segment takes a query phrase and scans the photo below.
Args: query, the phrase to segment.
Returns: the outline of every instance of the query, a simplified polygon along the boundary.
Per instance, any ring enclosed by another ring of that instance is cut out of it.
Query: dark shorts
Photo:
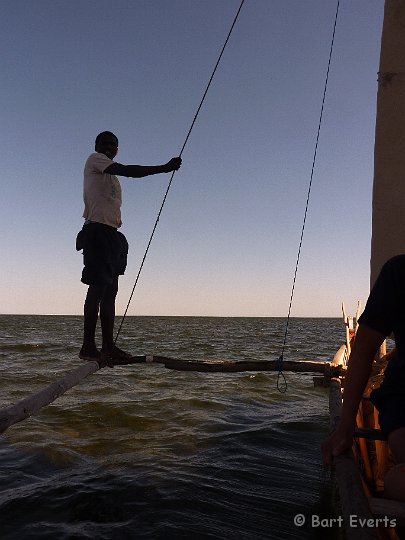
[[[391,432],[397,429],[405,427],[405,367],[397,356],[394,356],[389,362],[385,371],[385,375],[381,386],[377,389],[372,391],[370,397],[371,401],[377,409],[379,414],[379,422],[381,429],[387,438]]]
[[[84,283],[90,285],[110,285],[118,275],[124,275],[127,263],[128,244],[124,235],[116,229],[110,226],[99,223],[90,223],[83,226],[76,239],[76,250],[83,250],[83,257],[84,267],[81,280]]]
[[[379,414],[379,423],[382,431],[387,438],[394,430],[401,428],[405,428],[405,395],[394,395],[385,397],[377,407]]]

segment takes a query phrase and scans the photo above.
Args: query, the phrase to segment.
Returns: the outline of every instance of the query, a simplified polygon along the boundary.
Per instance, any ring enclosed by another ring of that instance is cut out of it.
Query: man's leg
[[[102,339],[103,343],[102,348],[102,353],[104,353],[113,360],[121,360],[130,357],[131,355],[121,350],[114,344],[115,340],[113,334],[114,330],[115,308],[115,301],[118,290],[118,276],[116,276],[112,284],[107,287],[102,298],[100,306],[100,316],[102,331]]]
[[[102,296],[100,306],[100,317],[102,332],[102,350],[107,353],[111,353],[114,346],[114,338],[113,334],[114,330],[115,310],[115,301],[118,290],[118,276],[115,276],[112,284],[107,286],[106,287]]]
[[[100,355],[97,349],[95,341],[95,333],[98,317],[100,303],[105,291],[105,285],[90,285],[88,289],[84,306],[84,334],[83,345],[79,355],[82,359],[98,359]]]

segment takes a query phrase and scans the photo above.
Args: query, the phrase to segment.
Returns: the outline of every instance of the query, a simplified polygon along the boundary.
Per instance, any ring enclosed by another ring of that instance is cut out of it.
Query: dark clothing
[[[384,387],[380,389],[374,390],[371,394],[371,399],[378,411],[379,415],[379,422],[381,430],[387,438],[391,433],[397,429],[405,427],[405,394],[390,394],[388,393],[384,394]]]
[[[393,332],[395,339],[399,359],[405,360],[405,255],[399,255],[387,261],[383,267],[371,292],[364,311],[359,320],[359,322],[388,336]]]
[[[371,292],[364,311],[358,322],[367,326],[388,336],[393,332],[396,345],[396,353],[389,361],[384,375],[384,379],[380,387],[372,392],[370,397],[379,412],[380,427],[387,437],[394,430],[405,426],[405,255],[400,255],[391,259],[384,265],[376,282]]]
[[[88,285],[111,285],[116,277],[125,273],[127,263],[128,245],[127,241],[124,235],[116,229],[108,225],[93,222],[84,225],[82,229],[77,236],[76,241],[76,249],[79,250],[83,249],[83,258],[84,266],[81,281]]]

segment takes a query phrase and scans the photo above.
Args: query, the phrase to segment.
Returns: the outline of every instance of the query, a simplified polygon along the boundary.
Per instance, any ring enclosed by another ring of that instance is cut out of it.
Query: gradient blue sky
[[[240,0],[15,0],[2,3],[2,31],[0,37],[2,83],[0,88],[2,168],[0,313],[81,314],[86,287],[80,283],[82,257],[74,248],[75,235],[82,225],[82,168],[89,153],[93,152],[95,135],[102,130],[113,130],[121,140],[117,161],[124,163],[159,164],[178,154],[238,6]],[[247,0],[183,156],[183,166],[176,175],[130,309],[129,314],[158,315],[286,316],[306,199],[336,4],[335,0]],[[342,0],[323,123],[292,312],[292,316],[339,316],[343,298],[350,313],[368,295],[371,219],[370,215],[377,78],[383,9],[382,0]],[[123,231],[131,244],[127,273],[121,280],[117,307],[123,312],[170,176],[160,175],[140,180],[123,179]]]

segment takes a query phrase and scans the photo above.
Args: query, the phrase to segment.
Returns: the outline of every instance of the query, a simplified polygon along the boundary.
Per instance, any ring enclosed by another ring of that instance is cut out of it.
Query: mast
[[[377,109],[374,156],[374,173],[372,215],[371,265],[370,284],[373,285],[384,263],[390,258],[399,254],[405,254],[405,0],[385,0],[378,83]]]

